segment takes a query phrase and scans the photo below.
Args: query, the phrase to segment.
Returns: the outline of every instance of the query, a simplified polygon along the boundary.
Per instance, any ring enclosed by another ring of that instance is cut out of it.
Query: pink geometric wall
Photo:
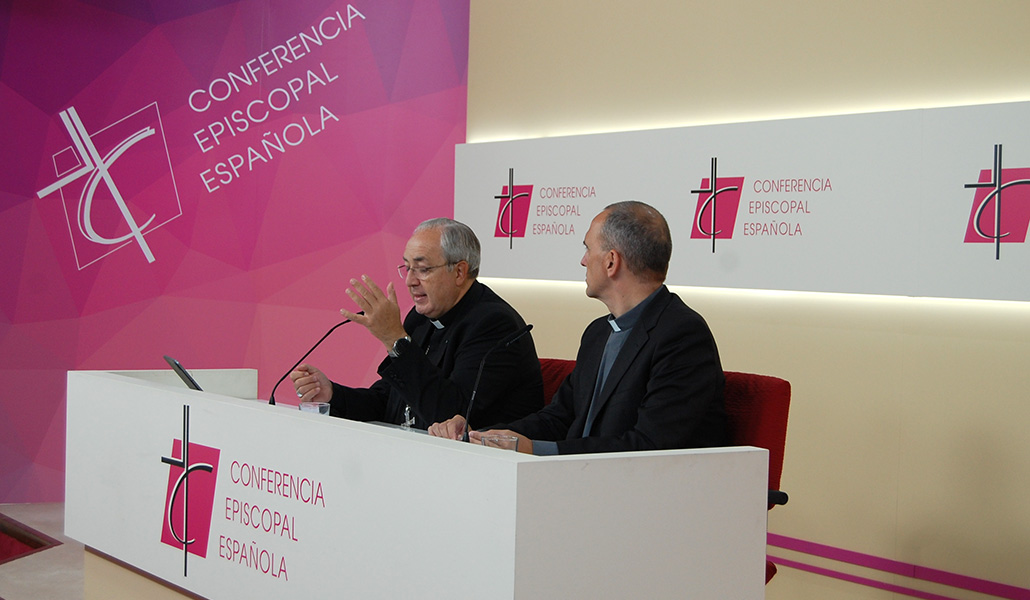
[[[0,266],[0,503],[63,500],[66,371],[75,369],[165,369],[162,354],[174,355],[189,368],[258,368],[260,397],[266,398],[277,380],[339,317],[349,279],[365,272],[384,285],[392,278],[411,228],[428,217],[453,215],[454,144],[464,142],[469,0],[403,0],[384,2],[230,0],[117,2],[96,0],[17,0],[0,3]],[[359,327],[340,329],[310,359],[339,381],[357,385],[373,382],[383,348]],[[276,397],[290,403],[289,385],[283,384]]]

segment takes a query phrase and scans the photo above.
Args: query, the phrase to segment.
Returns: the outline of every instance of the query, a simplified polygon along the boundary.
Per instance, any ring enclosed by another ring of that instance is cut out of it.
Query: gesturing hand
[[[364,326],[389,349],[397,339],[404,337],[406,333],[403,327],[395,290],[392,282],[387,285],[386,293],[370,278],[366,275],[362,275],[361,280],[350,279],[351,287],[345,290],[346,294],[357,304],[364,313],[363,315],[343,309],[339,312],[345,317]]]

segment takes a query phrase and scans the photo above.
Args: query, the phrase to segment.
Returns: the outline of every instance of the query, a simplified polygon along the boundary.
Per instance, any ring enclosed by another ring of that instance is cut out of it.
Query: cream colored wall
[[[102,555],[86,550],[84,554],[84,600],[181,600],[185,598],[197,598],[197,596],[181,591],[113,561]]]
[[[727,0],[716,3],[691,0],[471,0],[467,138],[470,142],[503,139],[892,109],[1021,100],[1030,98],[1030,36],[1024,34],[1030,8],[1024,0]]]
[[[1025,562],[1030,553],[1030,457],[1025,430],[1030,421],[1030,370],[1023,364],[1030,355],[1030,304],[993,302],[676,288],[686,301],[705,315],[717,336],[725,369],[775,374],[792,381],[793,397],[782,486],[791,493],[790,503],[769,513],[771,532],[936,569],[1030,589]],[[468,137],[475,141],[887,109],[1030,100],[1030,37],[1021,32],[1030,17],[1030,3],[1019,1],[853,1],[605,2],[562,0],[508,2],[473,0],[471,15]],[[573,357],[584,325],[605,309],[582,295],[583,284],[487,280],[532,321],[540,355]],[[766,593],[773,600],[902,598],[886,591],[783,568]],[[956,598],[988,597],[774,549],[777,554],[854,575]]]

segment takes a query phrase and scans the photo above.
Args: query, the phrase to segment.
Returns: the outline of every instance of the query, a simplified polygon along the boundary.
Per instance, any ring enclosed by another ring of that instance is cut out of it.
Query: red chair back
[[[769,449],[769,490],[778,490],[782,471],[791,388],[789,382],[778,377],[726,371],[725,375],[726,381],[724,396],[729,425],[730,445],[747,445]]]
[[[549,404],[561,384],[575,366],[575,360],[548,358],[540,358],[541,371],[543,376],[544,392],[544,401],[545,405]]]
[[[730,444],[752,446],[769,449],[769,490],[779,490],[783,464],[786,432],[791,390],[789,382],[776,377],[728,371],[724,373],[726,381],[724,396],[729,425]],[[766,567],[766,584],[770,581],[777,571],[776,565],[767,560]],[[770,502],[769,509],[775,505]]]

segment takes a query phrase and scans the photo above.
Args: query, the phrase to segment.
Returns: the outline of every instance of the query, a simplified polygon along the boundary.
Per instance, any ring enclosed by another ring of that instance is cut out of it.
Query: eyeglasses
[[[455,263],[446,263],[441,265],[424,267],[420,266],[416,267],[412,267],[402,264],[397,267],[397,271],[402,280],[407,280],[408,273],[413,273],[416,278],[421,281],[426,279],[433,270],[442,267],[449,267]]]

